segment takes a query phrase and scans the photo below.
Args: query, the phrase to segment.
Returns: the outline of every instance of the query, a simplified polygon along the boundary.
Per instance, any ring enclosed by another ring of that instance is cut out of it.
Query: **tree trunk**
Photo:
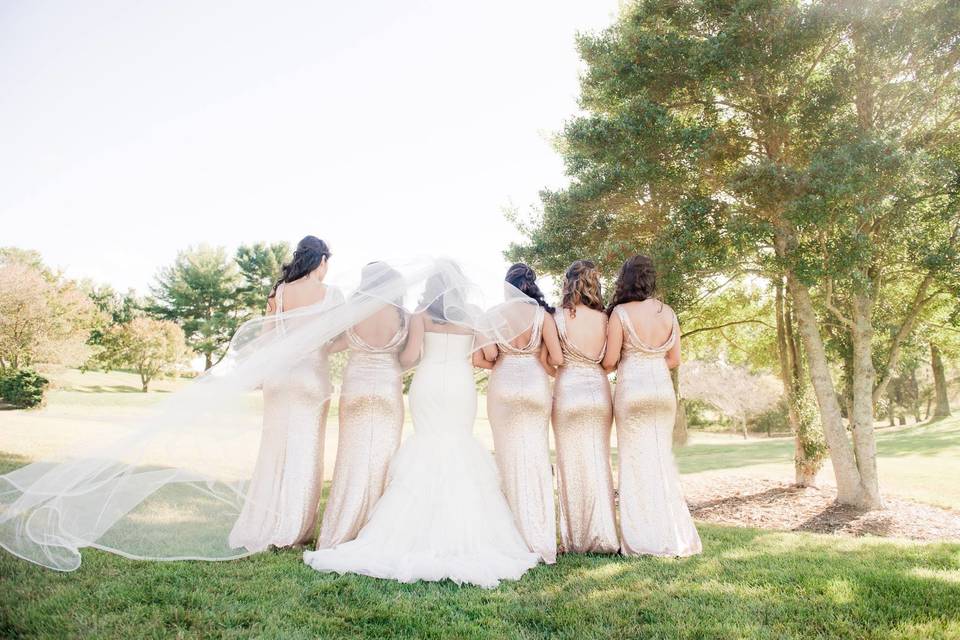
[[[808,372],[818,405],[823,429],[834,471],[838,492],[838,501],[843,504],[862,505],[864,497],[857,461],[841,416],[841,411],[818,323],[807,287],[800,282],[793,273],[788,271],[787,277],[788,287],[798,322],[799,330],[807,357]]]
[[[930,343],[931,357],[931,367],[933,371],[934,383],[934,397],[935,397],[933,414],[934,418],[940,418],[950,416],[951,412],[949,404],[948,391],[944,367],[939,347],[935,343]]]
[[[799,371],[798,353],[794,351],[795,345],[791,322],[784,298],[783,283],[779,281],[776,285],[775,307],[777,342],[781,376],[788,409],[788,419],[794,438],[795,462],[795,484],[799,486],[811,486],[816,475],[816,469],[811,474],[811,461],[807,460],[802,435],[800,417],[797,408],[797,377],[795,373]]]
[[[679,367],[671,369],[671,379],[673,384],[677,407],[673,432],[673,446],[683,446],[687,444],[689,438],[688,425],[686,413],[680,394],[679,385]]]
[[[213,365],[212,357],[212,353],[210,352],[206,352],[205,355],[205,364],[204,368],[205,370],[209,370]]]
[[[883,509],[883,502],[880,495],[876,461],[876,444],[874,428],[874,389],[876,378],[876,372],[872,358],[872,346],[873,331],[872,322],[873,300],[868,293],[860,293],[853,296],[851,307],[853,327],[851,331],[853,376],[851,385],[852,389],[851,418],[856,465],[859,470],[862,493],[861,499],[856,505],[870,509]]]

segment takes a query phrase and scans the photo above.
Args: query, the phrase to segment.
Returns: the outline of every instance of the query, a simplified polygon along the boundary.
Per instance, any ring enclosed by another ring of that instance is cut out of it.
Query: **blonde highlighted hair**
[[[600,274],[594,262],[590,260],[576,260],[568,268],[565,274],[562,292],[562,308],[571,310],[571,315],[575,316],[575,308],[581,304],[589,308],[599,311],[604,311],[604,306],[601,289]]]

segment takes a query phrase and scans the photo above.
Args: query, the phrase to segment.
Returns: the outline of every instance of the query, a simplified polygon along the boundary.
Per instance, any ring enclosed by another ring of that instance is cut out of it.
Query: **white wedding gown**
[[[470,356],[474,338],[469,335],[427,332],[424,337],[424,354],[411,385],[409,401],[415,432],[402,444],[390,465],[387,488],[355,540],[327,549],[304,553],[304,561],[318,571],[349,572],[406,582],[451,580],[458,584],[468,583],[487,588],[497,587],[500,580],[516,580],[537,563],[539,556],[529,551],[514,523],[514,518],[503,495],[492,456],[472,435],[477,399]]]

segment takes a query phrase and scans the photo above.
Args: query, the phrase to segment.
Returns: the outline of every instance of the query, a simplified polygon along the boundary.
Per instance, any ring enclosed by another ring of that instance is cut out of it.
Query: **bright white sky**
[[[510,204],[527,213],[542,187],[563,185],[562,163],[548,140],[576,110],[579,68],[574,33],[601,29],[613,20],[619,0],[414,0],[262,2],[167,0],[161,2],[4,0],[0,12],[0,244],[39,250],[47,263],[75,276],[145,291],[159,268],[173,261],[178,250],[201,242],[234,248],[242,242],[296,240],[308,233],[327,239],[335,252],[333,271],[383,257],[439,252],[498,270],[506,266],[500,253],[518,235],[501,209]]]

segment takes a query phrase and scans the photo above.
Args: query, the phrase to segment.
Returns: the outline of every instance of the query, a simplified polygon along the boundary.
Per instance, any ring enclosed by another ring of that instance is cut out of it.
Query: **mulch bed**
[[[802,488],[771,480],[728,476],[721,477],[684,478],[683,483],[689,506],[695,519],[712,523],[778,530],[804,531],[852,536],[867,535],[929,541],[960,541],[960,512],[893,497],[885,498],[886,510],[864,511],[835,503],[836,489],[830,486]]]

